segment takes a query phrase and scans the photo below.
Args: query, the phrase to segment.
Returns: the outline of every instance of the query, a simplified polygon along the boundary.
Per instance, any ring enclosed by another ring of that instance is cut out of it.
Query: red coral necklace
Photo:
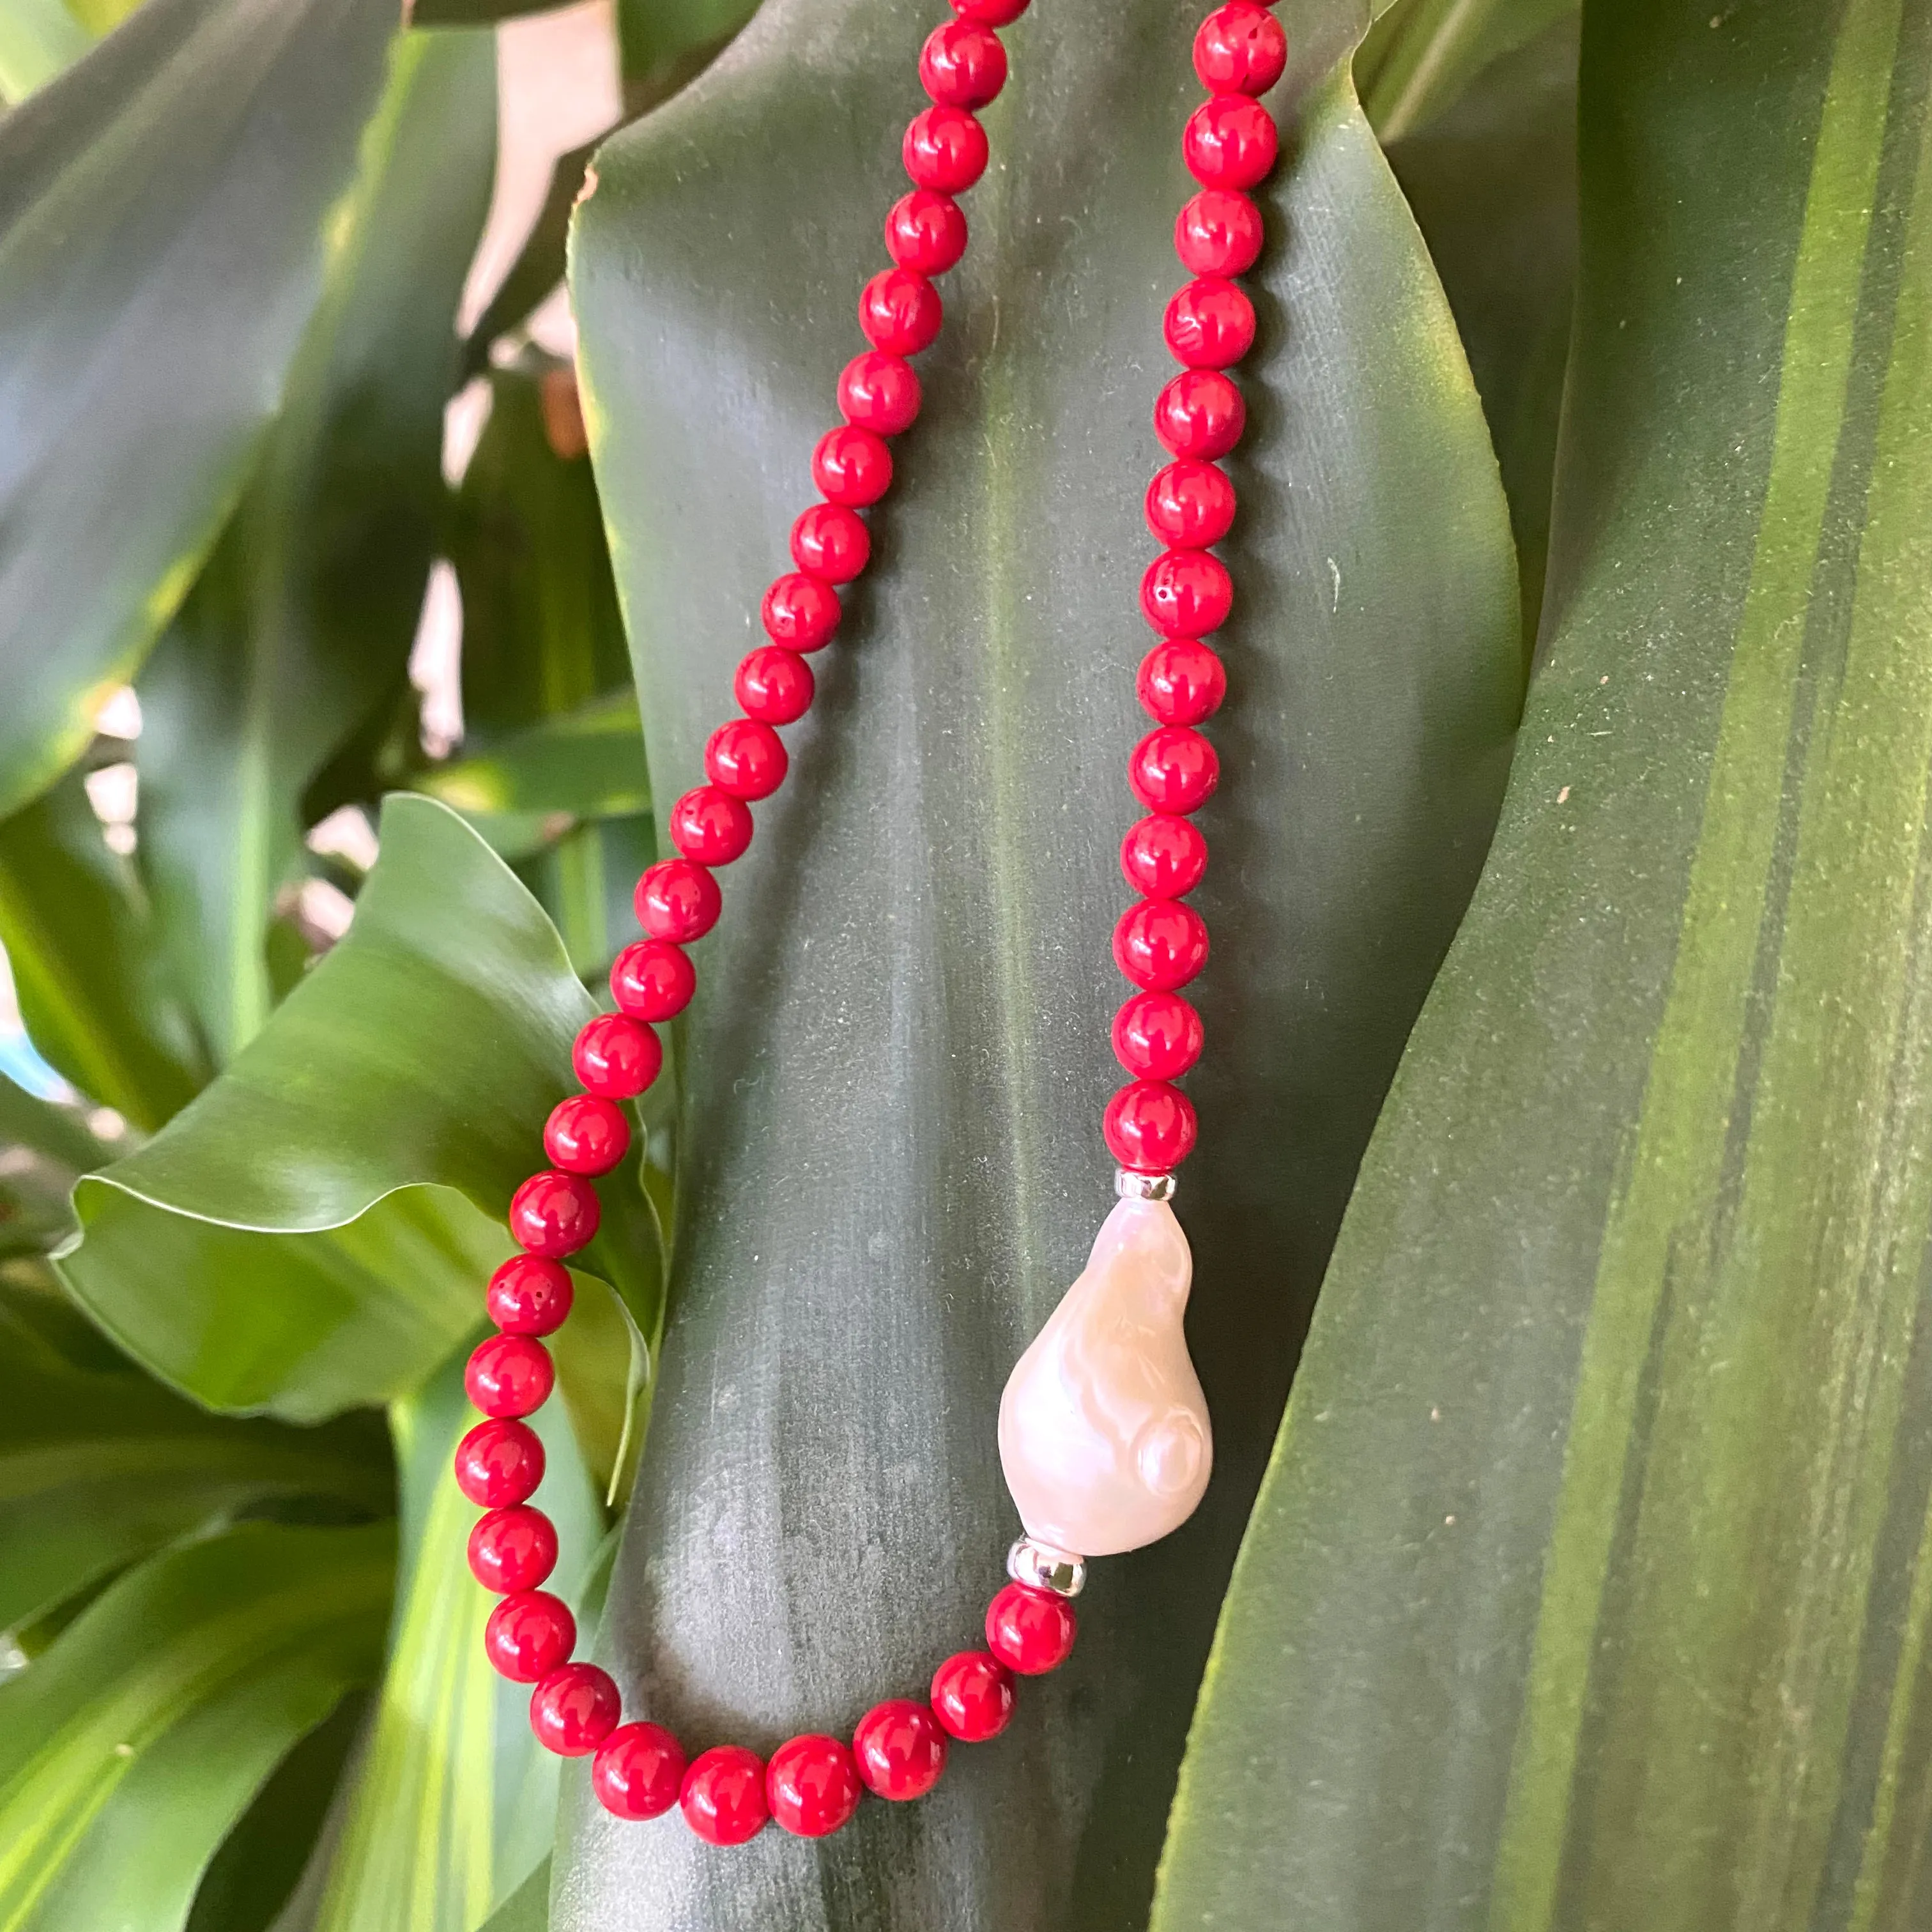
[[[976,114],[1004,85],[1007,55],[994,29],[1018,18],[1028,0],[950,0],[955,15],[925,42],[919,74],[932,102],[908,126],[902,155],[914,187],[888,214],[884,237],[894,264],[865,285],[858,319],[872,346],[847,365],[837,387],[843,423],[819,441],[812,467],[821,497],[793,526],[794,571],[777,578],[762,603],[768,643],[743,659],[734,686],[742,712],[708,741],[706,784],[682,796],[669,816],[678,856],[645,872],[635,898],[646,938],[624,950],[610,974],[618,1012],[589,1022],[573,1051],[582,1092],[557,1106],[544,1130],[550,1166],[517,1190],[508,1218],[521,1250],[491,1277],[487,1306],[498,1330],[470,1358],[467,1391],[486,1417],[459,1444],[455,1476],[465,1495],[486,1510],[467,1546],[472,1574],[501,1598],[486,1627],[489,1660],[507,1678],[533,1684],[530,1722],[543,1746],[565,1756],[592,1756],[596,1795],[619,1818],[649,1820],[680,1806],[692,1830],[714,1845],[745,1842],[772,1819],[798,1835],[821,1836],[848,1822],[866,1789],[892,1801],[922,1796],[941,1776],[950,1742],[983,1742],[1007,1725],[1019,1676],[1051,1671],[1070,1654],[1086,1559],[1151,1543],[1186,1520],[1206,1488],[1212,1456],[1207,1410],[1181,1333],[1192,1261],[1168,1199],[1196,1134],[1193,1107],[1175,1084],[1202,1051],[1202,1021],[1179,991],[1205,964],[1208,929],[1185,898],[1204,875],[1208,848],[1190,817],[1216,788],[1216,754],[1197,728],[1222,702],[1226,676],[1205,638],[1226,620],[1232,585],[1211,550],[1232,524],[1235,491],[1215,461],[1235,447],[1245,423],[1242,395],[1226,373],[1252,346],[1255,313],[1235,281],[1260,253],[1263,219],[1248,194],[1275,164],[1276,125],[1257,99],[1283,72],[1286,36],[1263,7],[1235,0],[1209,14],[1195,38],[1194,66],[1211,96],[1186,123],[1183,155],[1202,189],[1180,210],[1174,244],[1192,279],[1168,304],[1163,333],[1183,368],[1156,400],[1155,432],[1172,458],[1146,491],[1147,521],[1166,548],[1142,578],[1141,606],[1161,639],[1141,664],[1137,691],[1156,724],[1132,749],[1128,776],[1144,815],[1124,839],[1122,868],[1141,896],[1116,926],[1114,959],[1137,988],[1113,1022],[1114,1050],[1130,1076],[1102,1117],[1119,1195],[1082,1274],[1015,1368],[1000,1406],[1001,1463],[1024,1528],[986,1619],[986,1644],[940,1663],[925,1700],[890,1699],[863,1715],[850,1741],[802,1735],[764,1760],[743,1746],[714,1746],[690,1762],[673,1735],[650,1721],[622,1722],[619,1688],[600,1666],[570,1659],[578,1633],[567,1605],[542,1588],[557,1558],[554,1527],[530,1501],[544,1473],[542,1443],[524,1421],[550,1394],[554,1366],[542,1341],[568,1315],[572,1288],[562,1261],[595,1236],[599,1204],[591,1181],[626,1156],[631,1131],[622,1103],[647,1089],[662,1062],[654,1026],[683,1010],[696,984],[686,946],[710,930],[722,909],[715,870],[743,854],[754,832],[750,806],[782,783],[788,757],[776,728],[801,718],[814,694],[807,655],[830,643],[842,613],[837,589],[866,568],[871,539],[860,510],[883,497],[893,476],[888,438],[909,429],[920,409],[920,381],[908,361],[938,336],[943,306],[932,280],[962,257],[968,226],[956,200],[986,169],[988,140]]]

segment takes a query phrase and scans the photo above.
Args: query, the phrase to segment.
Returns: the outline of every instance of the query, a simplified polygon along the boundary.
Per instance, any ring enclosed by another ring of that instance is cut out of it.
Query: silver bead
[[[1006,1560],[1007,1574],[1015,1582],[1070,1598],[1077,1596],[1084,1587],[1087,1566],[1084,1558],[1024,1535],[1012,1544]]]
[[[1173,1174],[1148,1174],[1121,1168],[1116,1170],[1115,1192],[1119,1198],[1160,1202],[1169,1201],[1174,1195],[1178,1181]]]

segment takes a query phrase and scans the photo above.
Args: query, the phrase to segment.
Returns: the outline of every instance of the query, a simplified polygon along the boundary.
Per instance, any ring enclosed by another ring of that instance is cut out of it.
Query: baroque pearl
[[[1177,1219],[1164,1200],[1121,1199],[1102,1225],[1084,1270],[1014,1368],[1002,1397],[998,1434],[1005,1478],[1029,1537],[1090,1558],[1120,1552],[1155,1541],[1177,1528],[1193,1512],[1206,1488],[1212,1463],[1211,1430],[1204,1398],[1186,1346],[1182,1322],[1191,1282],[1191,1252]]]

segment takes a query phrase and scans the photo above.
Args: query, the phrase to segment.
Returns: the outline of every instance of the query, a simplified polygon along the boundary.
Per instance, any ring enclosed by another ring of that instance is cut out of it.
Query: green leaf
[[[1418,1927],[1907,1932],[1929,1922],[1928,1641],[1930,1637],[1932,1141],[1920,1096],[1932,1052],[1926,832],[1932,744],[1932,13],[1889,0],[1706,12],[1646,1],[1586,16],[1582,94],[1582,262],[1540,670],[1490,869],[1414,1037],[1362,1174],[1232,1592],[1176,1805],[1156,1928],[1365,1932]]]
[[[583,188],[588,164],[602,136],[562,155],[555,162],[544,199],[518,256],[496,290],[463,347],[463,374],[468,379],[488,372],[493,344],[524,322],[563,278],[568,222],[577,199]]]
[[[520,814],[544,819],[560,814],[573,819],[640,814],[651,810],[650,782],[635,692],[628,684],[525,729],[506,734],[488,750],[448,761],[422,775],[420,788],[471,818]]]
[[[163,1932],[184,1924],[200,1877],[227,1831],[292,1747],[378,1668],[394,1550],[391,1526],[329,1530],[251,1525],[154,1558],[117,1582],[70,1626],[46,1654],[0,1689],[0,1927],[13,1932],[89,1932],[131,1924]]]
[[[571,3],[571,0],[405,0],[405,18],[416,28],[470,27],[490,24],[498,21],[550,11]]]
[[[10,812],[49,783],[86,748],[100,699],[130,675],[191,582],[246,473],[320,286],[360,128],[376,102],[394,0],[152,0],[136,17],[0,123],[0,382],[8,400],[8,457],[0,489],[8,539],[0,562],[0,670],[9,698],[0,718],[0,812]]]
[[[228,1060],[260,1026],[274,1004],[266,944],[278,897],[303,866],[299,802],[316,769],[404,678],[446,494],[440,469],[442,408],[457,375],[453,316],[488,201],[494,154],[495,61],[488,34],[408,34],[394,43],[388,92],[364,134],[358,180],[336,214],[326,284],[290,376],[284,406],[257,474],[210,562],[142,675],[140,857],[172,964],[219,1059]]]
[[[662,103],[695,78],[728,45],[756,10],[758,0],[617,0],[616,14],[627,110],[637,116]]]
[[[68,1196],[80,1174],[108,1159],[107,1151],[88,1128],[79,1106],[32,1096],[4,1077],[0,1077],[0,1256],[42,1254],[72,1228]]]
[[[482,1932],[548,1932],[550,1860],[547,1857],[489,1919]]]
[[[78,59],[87,50],[90,36],[60,0],[0,0],[0,98],[17,104]]]
[[[1012,29],[1012,80],[986,116],[995,162],[967,202],[974,245],[946,286],[947,333],[922,363],[925,416],[896,446],[896,490],[872,518],[877,558],[819,672],[819,706],[789,734],[792,775],[730,879],[686,1034],[672,1315],[604,1639],[628,1697],[696,1746],[848,1728],[880,1696],[920,1691],[946,1652],[973,1642],[1013,1528],[994,1450],[996,1405],[1012,1360],[1075,1275],[1112,1194],[1098,1119],[1112,1087],[1110,933],[1124,900],[1114,854],[1132,811],[1121,764],[1138,736],[1136,585],[1151,550],[1140,512],[1183,167],[1193,19],[1158,0],[1064,0]],[[1237,694],[1216,730],[1223,778],[1204,822],[1217,856],[1202,896],[1216,950],[1200,989],[1212,1050],[1193,1083],[1204,1135],[1180,1202],[1198,1268],[1191,1340],[1216,1413],[1216,1484],[1186,1534],[1112,1566],[1082,1600],[1082,1650],[1069,1670],[1028,1690],[1013,1730],[918,1807],[871,1806],[826,1850],[769,1838],[718,1860],[676,1832],[609,1833],[569,1784],[556,1882],[578,1925],[694,1925],[764,1922],[845,1932],[1027,1923],[1112,1931],[1140,1918],[1214,1612],[1276,1420],[1300,1328],[1385,1083],[1480,864],[1521,691],[1516,592],[1502,491],[1446,303],[1342,68],[1360,10],[1304,4],[1286,22],[1300,64],[1279,97],[1296,157],[1266,194],[1276,244],[1259,280],[1250,440],[1233,468],[1246,510],[1228,554],[1240,602],[1224,641]],[[835,374],[860,344],[851,308],[902,176],[897,142],[928,10],[897,0],[792,0],[670,109],[607,142],[573,244],[586,403],[660,800],[693,782],[806,485]]]
[[[1577,13],[1579,0],[1402,0],[1379,18],[1355,57],[1354,73],[1365,112],[1384,142],[1396,142],[1431,123],[1453,107],[1492,62],[1534,40],[1555,22]],[[1540,185],[1529,176],[1523,184]]]

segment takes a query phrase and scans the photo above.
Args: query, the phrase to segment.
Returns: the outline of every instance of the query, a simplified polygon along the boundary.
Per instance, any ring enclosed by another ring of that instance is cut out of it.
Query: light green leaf
[[[640,814],[651,810],[650,784],[635,692],[627,682],[623,686],[500,739],[490,748],[434,766],[420,778],[421,788],[469,816],[521,814],[541,818],[560,814],[574,819]]]
[[[17,104],[79,58],[89,45],[89,34],[60,0],[0,0],[0,98]]]
[[[1490,64],[1534,39],[1556,22],[1578,11],[1578,0],[1402,0],[1382,14],[1355,57],[1354,74],[1366,112],[1382,140],[1391,143],[1414,133],[1448,112]],[[1526,176],[1523,186],[1538,187],[1534,176]]]

